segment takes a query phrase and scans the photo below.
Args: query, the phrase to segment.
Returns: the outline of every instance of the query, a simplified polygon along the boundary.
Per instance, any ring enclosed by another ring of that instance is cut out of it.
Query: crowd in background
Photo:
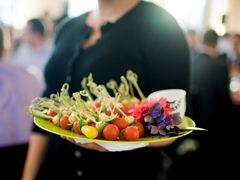
[[[163,149],[163,171],[169,179],[176,179],[179,175],[184,170],[181,166],[189,167],[190,174],[189,177],[184,176],[184,179],[192,179],[192,176],[200,171],[212,171],[212,167],[216,163],[226,163],[221,166],[227,166],[233,162],[228,159],[234,158],[234,152],[236,151],[235,140],[237,141],[238,113],[240,106],[239,84],[240,82],[240,34],[229,34],[219,37],[214,30],[208,30],[203,34],[199,34],[198,30],[190,30],[185,33],[188,43],[192,66],[190,98],[189,99],[191,118],[196,122],[197,126],[208,129],[210,132],[194,132],[188,136],[179,140],[177,143]],[[21,152],[15,159],[21,158],[21,162],[15,164],[16,168],[20,167],[19,176],[20,176],[26,153],[32,121],[26,114],[25,107],[30,104],[32,99],[42,94],[45,84],[43,76],[44,68],[53,50],[55,33],[68,18],[66,13],[56,21],[50,20],[46,14],[45,18],[33,19],[28,21],[21,37],[16,39],[12,37],[13,30],[2,25],[0,26],[3,31],[3,36],[5,41],[10,33],[11,38],[11,49],[0,49],[0,110],[1,114],[0,123],[0,157],[4,159],[1,155],[10,156],[16,151]],[[13,166],[7,158],[6,163],[7,168]],[[205,177],[200,173],[199,179]],[[212,159],[207,165],[205,161]],[[225,169],[230,170],[230,166]]]
[[[52,20],[48,17],[30,19],[23,30],[22,35],[16,38],[14,35],[14,30],[0,22],[0,110],[1,114],[0,123],[0,159],[4,166],[4,173],[8,174],[11,173],[14,179],[20,179],[22,172],[28,148],[32,126],[32,118],[27,111],[26,107],[29,106],[34,98],[42,96],[45,87],[45,83],[43,75],[45,65],[50,57],[53,49],[53,42],[55,31],[62,20],[66,20],[68,18],[65,13],[64,15],[55,21]],[[14,173],[12,173],[12,169],[14,169]],[[11,161],[15,159],[14,163]]]

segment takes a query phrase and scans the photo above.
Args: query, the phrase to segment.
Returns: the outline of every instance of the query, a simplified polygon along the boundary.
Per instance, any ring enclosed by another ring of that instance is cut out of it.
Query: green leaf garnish
[[[136,126],[131,126],[129,127],[133,127],[137,129],[140,127]]]
[[[105,126],[108,126],[106,125],[111,124],[106,122],[107,121],[103,121],[99,124],[98,131],[98,132],[102,132]]]
[[[110,123],[119,116],[117,115],[119,114],[115,114],[115,116],[109,119],[103,121],[106,121],[104,122]]]
[[[79,122],[78,120],[77,126],[79,130],[80,132],[81,130],[81,129],[84,125],[88,125],[87,124],[80,116],[77,117],[80,117]]]
[[[57,126],[60,127],[60,120],[63,115],[63,114],[60,110],[57,115],[58,117],[58,121]]]
[[[122,130],[119,136],[119,139],[124,139],[124,131],[128,128],[126,128]]]

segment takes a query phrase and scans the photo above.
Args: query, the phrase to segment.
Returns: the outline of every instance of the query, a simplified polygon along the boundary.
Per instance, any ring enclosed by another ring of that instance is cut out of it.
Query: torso
[[[115,23],[108,23],[94,30],[88,24],[86,20],[89,14],[85,14],[68,22],[59,32],[56,41],[56,48],[46,67],[45,74],[45,78],[48,86],[44,96],[48,96],[52,93],[59,92],[63,84],[66,83],[67,72],[70,72],[71,78],[69,94],[82,90],[81,83],[82,79],[92,73],[94,81],[98,84],[105,84],[111,79],[115,79],[119,85],[121,77],[130,69],[138,75],[138,84],[145,96],[154,91],[162,89],[179,88],[188,90],[189,60],[187,43],[179,27],[164,10],[150,3],[142,1],[137,7]],[[110,160],[120,162],[125,159],[130,159],[137,154],[154,154],[154,158],[160,159],[160,153],[158,148],[148,149],[140,149],[136,151],[123,152],[119,153],[106,153],[103,155],[94,151],[85,150],[63,140],[58,136],[52,134],[49,142],[50,146],[48,154],[56,165],[56,160],[66,164],[71,164],[66,171],[64,166],[56,166],[56,171],[51,168],[46,171],[51,171],[48,175],[52,173],[55,179],[56,174],[62,177],[64,174],[68,176],[77,174],[75,168],[81,168],[85,177],[92,180],[91,176],[101,177],[100,174],[104,174],[104,179],[116,179],[116,177],[110,177],[109,172],[117,173],[115,166],[112,166]],[[135,164],[147,164],[151,163],[151,173],[144,173],[139,174],[131,173],[133,179],[152,179],[158,170],[159,166],[158,160],[153,162],[147,158],[136,158]],[[92,173],[92,169],[85,165],[89,161],[89,157],[100,163],[101,167],[107,167],[107,169],[101,168],[96,168],[97,172]],[[137,172],[138,166],[134,166],[130,163],[125,163],[126,169],[132,169],[132,172]],[[80,150],[82,154],[80,159],[74,158],[74,153],[76,149]],[[125,173],[120,173],[116,176],[123,176]],[[178,46],[176,40],[183,45]],[[175,52],[169,51],[170,46]],[[65,158],[63,162],[59,156]],[[154,17],[156,21],[150,21]],[[65,172],[67,173],[54,173],[56,172]],[[67,70],[71,66],[70,71]],[[160,21],[160,24],[155,23]]]

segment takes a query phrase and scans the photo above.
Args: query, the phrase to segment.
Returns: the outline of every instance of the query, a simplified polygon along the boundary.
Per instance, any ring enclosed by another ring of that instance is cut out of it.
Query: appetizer
[[[44,118],[61,128],[72,131],[78,134],[82,134],[88,138],[93,139],[119,140],[135,141],[140,137],[148,137],[157,138],[168,137],[174,135],[182,134],[177,126],[182,122],[182,120],[178,113],[169,115],[172,110],[164,97],[157,99],[153,99],[147,100],[137,84],[138,76],[130,70],[126,73],[126,77],[122,76],[120,77],[121,81],[119,87],[115,80],[111,80],[105,85],[97,85],[93,80],[92,74],[84,78],[81,83],[83,89],[79,92],[75,92],[71,95],[68,94],[69,86],[67,83],[63,84],[60,93],[52,94],[49,98],[45,97],[41,98],[39,97],[35,98],[29,108],[30,113],[34,116]],[[139,95],[140,99],[134,96],[133,88],[134,86]],[[114,94],[113,98],[109,93],[107,88],[111,89]]]

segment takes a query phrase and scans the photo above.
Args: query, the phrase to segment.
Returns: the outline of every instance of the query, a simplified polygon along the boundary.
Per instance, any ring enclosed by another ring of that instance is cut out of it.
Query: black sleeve
[[[190,77],[190,57],[188,45],[185,37],[183,32],[179,26],[174,18],[164,10],[161,13],[157,12],[148,17],[150,17],[149,23],[146,27],[149,33],[146,36],[143,48],[144,53],[146,61],[147,76],[147,84],[149,93],[152,92],[163,89],[173,89],[175,88],[180,89],[184,89],[188,93],[189,89]]]
[[[148,94],[155,91],[166,89],[184,89],[187,93],[186,99],[187,105],[186,115],[189,116],[190,107],[188,101],[189,103],[190,73],[190,55],[188,45],[184,34],[182,30],[179,26],[174,18],[164,10],[160,11],[156,9],[157,12],[152,11],[151,15],[149,15],[148,24],[144,25],[146,33],[142,49],[144,53],[146,63],[147,87]]]

